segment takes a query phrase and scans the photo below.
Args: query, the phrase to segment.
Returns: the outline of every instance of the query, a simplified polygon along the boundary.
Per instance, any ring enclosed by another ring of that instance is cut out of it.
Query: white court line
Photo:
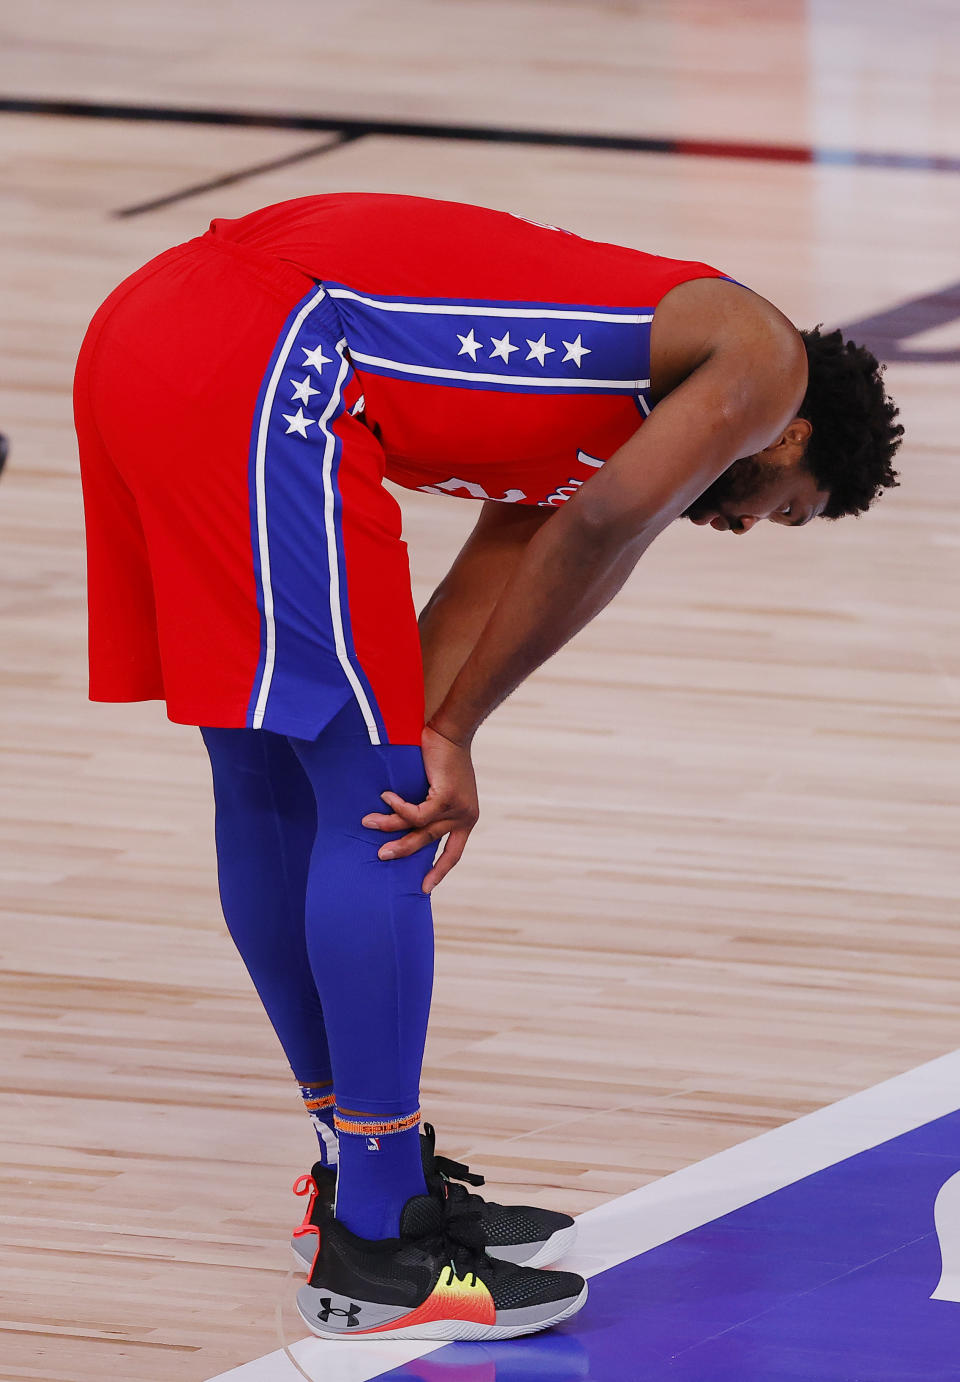
[[[561,1266],[590,1277],[839,1162],[955,1111],[960,1105],[960,1054],[959,1050],[720,1153],[580,1215],[577,1247]],[[445,1345],[378,1342],[340,1344],[309,1337],[291,1347],[298,1366],[292,1364],[282,1349],[215,1377],[212,1382],[303,1382],[304,1376],[324,1382],[363,1382]]]

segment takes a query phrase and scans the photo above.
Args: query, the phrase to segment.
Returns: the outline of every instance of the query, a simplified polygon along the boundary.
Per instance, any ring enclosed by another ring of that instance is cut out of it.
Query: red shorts
[[[163,698],[172,721],[218,727],[252,727],[312,739],[352,696],[364,716],[372,742],[419,743],[423,717],[422,666],[399,508],[382,484],[385,458],[377,439],[350,410],[363,405],[335,305],[323,287],[294,266],[252,249],[204,237],[167,251],[121,284],[98,311],[86,335],[76,370],[75,405],[87,528],[91,698],[107,702]]]

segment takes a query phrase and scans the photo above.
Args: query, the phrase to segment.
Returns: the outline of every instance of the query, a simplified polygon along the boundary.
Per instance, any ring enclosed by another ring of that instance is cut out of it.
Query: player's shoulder
[[[715,350],[720,348],[743,349],[752,348],[771,349],[793,355],[803,351],[803,343],[798,329],[776,305],[741,283],[725,277],[694,278],[674,286],[661,300],[657,313],[657,323],[661,336],[675,335],[679,338],[697,338]]]
[[[654,396],[662,396],[671,391],[709,358],[733,380],[748,375],[754,379],[781,378],[804,383],[806,378],[806,353],[802,338],[796,327],[775,305],[743,285],[732,280],[714,277],[693,279],[676,285],[662,299],[655,315],[651,339],[651,368],[655,383]]]
[[[782,311],[756,291],[731,278],[720,276],[690,278],[675,285],[665,294],[658,309],[665,319],[687,322],[700,321],[720,327],[726,326],[735,328],[747,323],[761,323],[780,332],[787,338],[797,334],[797,329]]]

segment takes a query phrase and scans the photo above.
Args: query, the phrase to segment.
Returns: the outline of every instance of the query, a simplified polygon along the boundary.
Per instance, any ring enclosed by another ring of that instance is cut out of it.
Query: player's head
[[[896,406],[885,392],[882,366],[870,351],[843,338],[839,330],[823,334],[819,326],[802,333],[809,367],[808,387],[797,417],[791,422],[777,442],[756,455],[737,460],[684,513],[696,523],[743,533],[763,519],[797,527],[819,516],[833,519],[866,511],[885,489],[897,486],[898,479],[892,463],[903,433]]]

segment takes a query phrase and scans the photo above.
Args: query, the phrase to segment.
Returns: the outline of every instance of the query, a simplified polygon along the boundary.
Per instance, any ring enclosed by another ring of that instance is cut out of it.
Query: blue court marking
[[[813,1382],[957,1382],[960,1377],[960,1302],[929,1299],[940,1278],[941,1256],[934,1224],[934,1205],[939,1188],[960,1169],[960,1110],[932,1121],[800,1180],[591,1278],[588,1306],[570,1324],[533,1338],[488,1345],[453,1344],[377,1376],[395,1382],[523,1382],[588,1378],[600,1382]]]

